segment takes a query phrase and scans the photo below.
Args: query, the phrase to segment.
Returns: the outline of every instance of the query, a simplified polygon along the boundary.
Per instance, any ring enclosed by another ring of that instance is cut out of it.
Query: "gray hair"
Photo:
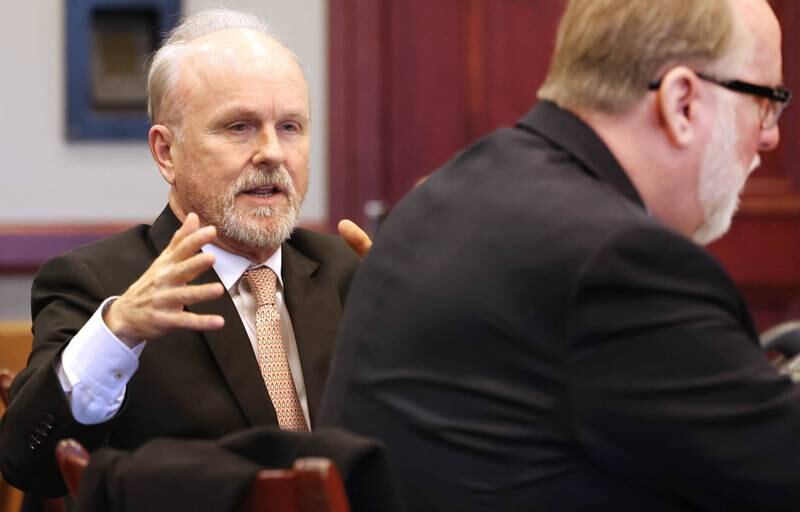
[[[260,32],[277,41],[269,27],[265,22],[255,15],[222,8],[216,8],[203,11],[187,18],[170,32],[161,48],[154,54],[151,61],[147,79],[148,113],[151,123],[179,123],[176,101],[169,97],[174,93],[179,73],[183,50],[189,43],[208,34],[229,29],[246,29]],[[290,53],[297,59],[293,52],[287,48]]]
[[[637,0],[570,0],[560,23],[554,52],[547,78],[537,94],[539,98],[553,101],[563,107],[588,109],[612,114],[626,112],[647,93],[648,84],[667,66],[679,64],[694,66],[701,70],[711,71],[726,58],[735,58],[734,35],[736,22],[729,0],[673,0],[667,1]]]

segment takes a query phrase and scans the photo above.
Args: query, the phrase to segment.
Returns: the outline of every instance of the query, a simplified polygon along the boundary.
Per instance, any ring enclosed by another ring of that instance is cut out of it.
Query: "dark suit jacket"
[[[106,297],[122,294],[166,247],[180,223],[168,207],[151,226],[142,226],[50,260],[41,268],[32,288],[33,350],[27,368],[20,373],[11,388],[11,403],[0,430],[0,466],[9,483],[26,490],[47,495],[65,492],[54,462],[54,447],[58,438],[75,437],[91,450],[101,445],[131,449],[154,437],[214,438],[241,428],[278,423],[245,330],[229,296],[187,308],[196,313],[220,313],[226,320],[224,329],[209,332],[175,331],[160,339],[151,339],[140,357],[140,366],[128,385],[122,411],[108,422],[94,426],[79,425],[73,418],[53,367],[61,351]],[[283,247],[283,274],[285,298],[296,338],[313,426],[327,372],[345,296],[358,258],[339,238],[298,229]],[[200,276],[195,283],[219,281],[211,269]]]
[[[655,511],[702,510],[800,510],[800,405],[797,388],[774,370],[760,349],[748,309],[725,271],[705,250],[651,218],[619,163],[592,130],[572,114],[544,101],[512,128],[499,130],[465,150],[401,202],[385,222],[353,283],[320,416],[321,424],[337,425],[383,440],[391,451],[410,510]]]
[[[274,427],[257,427],[229,435],[217,441],[161,439],[147,442],[133,453],[106,448],[93,454],[81,481],[77,510],[82,511],[221,511],[233,510],[233,505],[241,501],[259,470],[265,468],[291,468],[296,459],[304,457],[326,457],[333,461],[342,478],[353,512],[393,512],[401,509],[385,449],[379,443],[335,429],[321,429],[311,433],[286,432]]]

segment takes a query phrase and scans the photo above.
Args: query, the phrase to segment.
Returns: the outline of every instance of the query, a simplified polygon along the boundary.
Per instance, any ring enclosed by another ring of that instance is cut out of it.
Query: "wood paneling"
[[[550,0],[546,2],[469,0],[406,1],[388,0],[330,0],[330,138],[330,224],[345,216],[369,225],[362,211],[367,200],[383,200],[391,207],[421,177],[439,167],[463,147],[499,125],[512,123],[532,106],[537,85],[545,73],[557,19],[563,7],[563,0]],[[524,43],[532,37],[538,42],[533,52]]]
[[[363,204],[370,199],[384,200],[390,208],[419,177],[433,170],[469,143],[498,126],[511,124],[535,103],[536,90],[545,76],[555,39],[556,26],[567,0],[331,0],[331,137],[330,222],[346,216],[370,225],[363,213]],[[800,114],[791,106],[781,121],[783,143],[776,151],[763,155],[763,165],[749,183],[730,233],[710,247],[732,274],[754,310],[760,328],[800,314],[800,254],[800,170],[796,165],[800,158]],[[794,0],[771,1],[784,29],[785,81],[789,88],[800,92],[800,65],[792,58],[800,42],[800,4]]]
[[[750,304],[760,328],[764,328],[784,320],[800,318],[800,192],[800,168],[796,165],[800,160],[800,146],[794,142],[800,137],[800,114],[795,106],[790,105],[781,119],[781,144],[774,152],[762,154],[763,164],[749,180],[740,209],[728,234],[710,247],[731,273]],[[784,76],[786,87],[796,92],[800,92],[800,64],[793,57],[800,42],[800,4],[794,0],[772,0],[771,3],[781,23],[783,32]]]
[[[0,225],[0,276],[14,274],[35,274],[43,262],[52,257],[82,245],[87,244],[131,228],[132,224],[72,224],[68,225],[52,224],[38,224],[36,225]],[[300,225],[306,229],[323,232],[329,232],[328,223],[308,223],[304,222]]]
[[[0,368],[10,369],[16,373],[26,366],[28,356],[31,350],[32,339],[31,326],[30,322],[24,321],[17,322],[7,321],[2,321],[0,324]]]

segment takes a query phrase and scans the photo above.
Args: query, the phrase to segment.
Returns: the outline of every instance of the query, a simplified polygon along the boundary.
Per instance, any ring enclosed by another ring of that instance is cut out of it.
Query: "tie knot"
[[[277,278],[275,273],[269,267],[260,267],[245,271],[244,278],[248,284],[258,307],[265,305],[274,305],[276,300],[276,282]]]

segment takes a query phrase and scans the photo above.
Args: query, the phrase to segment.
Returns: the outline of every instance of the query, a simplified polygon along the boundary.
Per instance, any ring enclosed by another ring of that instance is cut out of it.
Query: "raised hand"
[[[365,256],[371,247],[372,242],[368,235],[358,226],[353,222],[347,219],[343,219],[338,223],[337,228],[340,235],[357,254],[362,258]]]
[[[131,347],[144,340],[148,340],[161,336],[174,329],[207,330],[220,329],[224,324],[223,316],[216,315],[199,315],[184,310],[184,306],[218,298],[225,292],[222,283],[214,283],[199,285],[186,284],[211,267],[215,261],[212,254],[199,252],[202,246],[216,239],[216,228],[212,226],[200,228],[197,214],[189,213],[181,227],[175,233],[170,243],[139,279],[130,286],[104,313],[104,321],[111,331],[127,345]]]

